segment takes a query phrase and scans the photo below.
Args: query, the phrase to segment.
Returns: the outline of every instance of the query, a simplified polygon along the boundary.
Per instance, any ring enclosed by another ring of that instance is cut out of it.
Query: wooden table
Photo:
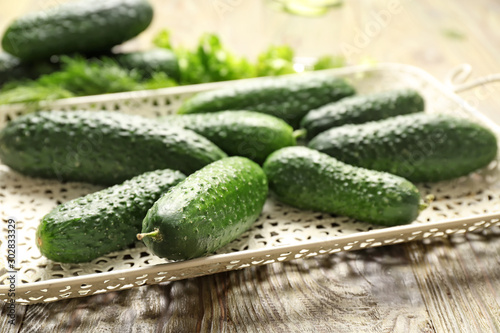
[[[242,270],[54,303],[17,307],[17,326],[7,324],[6,307],[0,312],[0,332],[196,332],[200,331],[253,332],[500,332],[500,230],[494,229],[486,233],[455,236],[426,243],[416,242],[249,268]],[[343,7],[318,18],[295,17],[273,10],[263,1],[240,1],[228,0],[194,1],[156,0],[157,15],[151,28],[139,38],[128,43],[124,48],[147,47],[152,35],[160,28],[166,27],[173,31],[174,41],[191,45],[203,31],[214,31],[221,35],[224,42],[237,52],[253,56],[270,44],[288,43],[296,49],[298,55],[312,56],[345,53],[351,63],[359,63],[366,58],[417,65],[442,80],[451,68],[462,63],[470,63],[478,76],[500,71],[500,4],[494,0],[448,0],[444,1],[376,0],[347,0]],[[496,121],[500,123],[498,83],[462,94],[465,99]],[[19,0],[0,6],[0,31],[7,25],[8,19],[30,9],[47,6],[61,1]]]

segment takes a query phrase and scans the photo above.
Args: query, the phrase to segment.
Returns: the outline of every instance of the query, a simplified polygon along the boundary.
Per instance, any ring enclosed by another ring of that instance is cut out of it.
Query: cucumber
[[[189,176],[159,199],[148,212],[143,222],[142,233],[137,235],[138,239],[143,240],[146,246],[157,256],[174,260],[185,260],[205,255],[213,252],[235,239],[250,227],[259,216],[267,197],[268,190],[266,177],[262,169],[255,163],[245,157],[230,157],[214,162]]]
[[[171,169],[178,170],[185,174],[189,174],[212,162],[228,156],[211,142],[194,132],[178,128],[167,128],[158,124],[156,120],[114,112],[64,111],[50,111],[24,115],[12,121],[0,131],[0,158],[4,164],[26,175],[47,178],[55,178],[65,181],[80,181],[105,185],[114,185],[145,172],[160,169]]]
[[[15,20],[8,27],[2,38],[2,46],[5,51],[24,60],[48,59],[52,55],[79,53],[88,54],[94,54],[108,51],[114,46],[122,43],[136,36],[147,28],[153,19],[153,9],[147,0],[80,0],[66,3],[41,11],[30,13]]]
[[[152,50],[118,54],[114,55],[114,57],[121,66],[130,70],[134,69],[138,71],[143,78],[150,78],[155,73],[164,73],[174,80],[179,81],[180,79],[180,70],[176,55],[172,51],[161,48],[152,49]]]
[[[399,89],[370,94],[347,97],[337,102],[327,104],[317,109],[311,111],[301,120],[301,127],[306,129],[308,138],[310,139],[322,132],[330,128],[341,126],[347,124],[357,124],[379,120],[400,115],[415,113],[424,110],[424,100],[420,94],[416,91],[411,89]]]
[[[309,147],[325,153],[349,164],[376,170],[384,171],[399,175],[415,182],[430,182],[446,180],[466,175],[489,164],[497,155],[497,140],[492,131],[480,125],[465,119],[447,115],[418,113],[410,115],[404,115],[379,121],[356,125],[348,125],[328,130],[320,134],[310,141]]]
[[[169,125],[178,126],[192,130],[205,137],[214,143],[229,155],[236,155],[249,158],[261,164],[269,154],[278,149],[288,146],[294,146],[296,143],[292,127],[282,120],[272,116],[260,113],[241,110],[242,111],[226,111],[203,114],[193,114],[168,116],[162,119]]]
[[[308,111],[329,103],[354,94],[354,88],[343,79],[328,75],[313,73],[308,74],[260,79],[236,84],[223,88],[200,93],[183,103],[178,112],[179,114],[202,113],[229,110],[249,110],[268,114],[283,119],[295,128],[299,126],[300,121]]]
[[[360,168],[343,163],[327,155],[305,147],[287,147],[272,153],[265,162],[263,168],[268,178],[270,190],[275,194],[280,201],[298,208],[316,210],[350,217],[363,221],[386,226],[405,224],[413,221],[417,218],[420,207],[420,197],[418,189],[410,182],[401,177],[386,173]]]
[[[141,229],[142,221],[153,204],[167,191],[186,177],[180,172],[166,169],[148,172],[128,180],[121,184],[63,203],[44,216],[37,229],[36,236],[36,243],[42,255],[52,260],[67,263],[87,262],[111,252],[124,249],[136,240],[136,235]]]

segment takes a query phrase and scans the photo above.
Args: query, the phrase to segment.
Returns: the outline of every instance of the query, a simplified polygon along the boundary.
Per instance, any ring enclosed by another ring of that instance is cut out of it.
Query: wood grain
[[[412,260],[414,272],[433,323],[438,331],[447,332],[465,331],[470,332],[500,332],[500,243],[498,239],[500,230],[492,230],[486,235],[475,234],[436,241],[428,245],[417,243],[409,244],[407,248],[408,254]]]
[[[219,274],[84,298],[29,306],[26,312],[20,332],[57,332],[61,331],[82,332],[145,332],[149,331],[168,332],[325,332],[389,332],[393,331],[430,332],[434,331],[405,251],[400,245],[382,248],[268,265]]]

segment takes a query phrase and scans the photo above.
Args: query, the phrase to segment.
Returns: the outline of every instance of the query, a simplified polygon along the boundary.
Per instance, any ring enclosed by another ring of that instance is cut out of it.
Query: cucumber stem
[[[292,135],[294,139],[299,139],[305,137],[307,133],[307,130],[305,129],[299,129],[294,131],[293,131]]]
[[[151,237],[155,238],[158,237],[159,233],[159,231],[156,227],[154,230],[154,231],[147,233],[140,233],[136,236],[138,240],[142,240],[145,237]]]
[[[419,207],[419,212],[420,212],[427,208],[434,199],[435,198],[434,195],[430,194],[423,199],[425,200],[421,200]]]

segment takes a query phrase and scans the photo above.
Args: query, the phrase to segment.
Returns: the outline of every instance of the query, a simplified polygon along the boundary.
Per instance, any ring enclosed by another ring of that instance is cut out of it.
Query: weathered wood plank
[[[26,311],[27,306],[20,305],[16,304],[14,308],[14,312],[15,317],[12,319],[12,307],[7,303],[0,301],[0,333],[10,333],[19,332],[21,326],[24,320],[24,316]],[[14,320],[14,324],[12,324],[12,320]]]
[[[0,332],[150,332],[204,332],[208,331],[249,332],[500,332],[500,239],[497,232],[486,236],[474,235],[438,241],[429,244],[415,243],[275,264],[130,290],[48,304],[16,307],[17,326],[9,325],[5,306],[0,309]],[[160,28],[167,27],[173,31],[174,40],[190,45],[205,31],[214,31],[236,52],[254,56],[271,44],[290,44],[301,56],[342,53],[342,43],[354,45],[359,51],[348,55],[350,63],[358,63],[367,56],[378,61],[391,61],[412,64],[428,71],[441,80],[451,67],[464,62],[471,63],[477,76],[500,71],[500,5],[494,0],[399,1],[371,0],[346,1],[343,8],[316,19],[294,17],[273,11],[264,1],[245,2],[220,0],[207,2],[152,0],[158,10],[152,27],[124,48],[147,47],[153,34]],[[467,101],[500,122],[499,84],[462,94]],[[0,31],[7,24],[10,16],[38,6],[47,6],[51,2],[36,0],[21,0],[0,5]],[[368,42],[360,43],[359,35],[374,18],[376,14],[388,9],[393,2],[401,7]],[[463,38],[451,38],[444,33],[447,28],[463,34]],[[240,22],[253,22],[252,30]],[[178,19],[186,15],[190,20]]]
[[[29,306],[20,332],[49,332],[69,330],[76,332],[102,331],[139,332],[156,330],[170,332],[200,332],[215,331],[238,332],[385,332],[404,330],[410,332],[433,332],[426,308],[404,250],[401,246],[368,250],[250,268],[203,277],[79,299]]]
[[[500,332],[500,238],[500,230],[485,236],[475,234],[464,237],[454,237],[450,239],[437,240],[428,245],[420,243],[412,243],[408,248],[408,255],[412,258],[414,272],[433,323],[437,331],[448,332],[466,331],[471,332]]]

